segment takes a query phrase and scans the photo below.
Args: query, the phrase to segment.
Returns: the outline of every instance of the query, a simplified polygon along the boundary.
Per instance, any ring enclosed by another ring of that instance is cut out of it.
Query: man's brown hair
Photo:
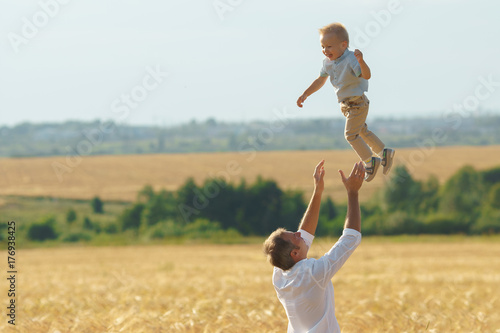
[[[273,266],[280,268],[286,271],[293,267],[295,263],[293,259],[290,254],[292,250],[298,248],[290,241],[286,240],[282,238],[283,233],[287,231],[287,230],[283,228],[279,228],[273,232],[264,243],[263,246],[264,253],[266,254],[269,261]]]

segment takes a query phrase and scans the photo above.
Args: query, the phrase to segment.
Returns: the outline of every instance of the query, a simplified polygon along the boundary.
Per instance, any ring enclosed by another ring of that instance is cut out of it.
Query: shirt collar
[[[343,60],[347,55],[349,51],[349,50],[347,47],[346,49],[342,55],[338,58],[333,61],[336,63],[336,64]]]

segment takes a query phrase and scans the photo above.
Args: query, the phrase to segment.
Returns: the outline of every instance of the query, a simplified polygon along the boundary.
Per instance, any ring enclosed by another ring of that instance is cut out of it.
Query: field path
[[[282,188],[304,190],[308,196],[312,185],[312,171],[317,162],[322,159],[326,160],[325,166],[327,171],[325,193],[337,201],[344,201],[344,191],[336,170],[341,169],[348,172],[356,161],[356,154],[351,150],[339,150],[335,151],[289,151],[177,154],[95,156],[83,156],[80,161],[68,160],[64,157],[22,158],[8,158],[0,159],[0,195],[43,196],[82,199],[87,199],[97,195],[106,200],[134,201],[137,193],[145,184],[151,184],[156,189],[176,190],[189,177],[193,177],[199,184],[208,177],[219,175],[232,182],[239,182],[242,177],[252,183],[258,175],[276,180]],[[469,164],[480,170],[500,165],[500,146],[467,147],[443,147],[431,149],[411,148],[397,150],[396,164],[406,164],[415,179],[426,179],[433,173],[443,182],[461,167]],[[366,200],[388,179],[380,173],[373,182],[364,185],[361,200]],[[60,176],[56,175],[55,166],[59,169]]]

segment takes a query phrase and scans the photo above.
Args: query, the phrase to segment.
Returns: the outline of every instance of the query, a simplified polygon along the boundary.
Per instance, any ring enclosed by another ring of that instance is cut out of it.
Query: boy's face
[[[338,58],[343,54],[347,47],[347,41],[340,41],[335,33],[327,33],[320,36],[320,42],[322,47],[323,53],[329,60],[334,60]]]

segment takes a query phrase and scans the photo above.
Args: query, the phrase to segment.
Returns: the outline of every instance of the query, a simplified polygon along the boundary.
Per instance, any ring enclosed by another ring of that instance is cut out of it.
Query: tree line
[[[426,181],[416,181],[404,166],[395,167],[393,175],[385,188],[365,207],[366,213],[365,231],[370,234],[390,235],[397,234],[475,234],[496,233],[500,232],[500,167],[478,172],[472,166],[465,166],[452,175],[441,187],[436,177],[432,176]]]
[[[471,166],[464,166],[441,186],[434,175],[425,181],[415,180],[404,166],[398,166],[393,170],[393,174],[386,186],[367,203],[362,205],[363,233],[369,235],[422,234],[472,234],[500,232],[500,167],[478,172]],[[238,184],[228,183],[222,179],[207,179],[203,184],[197,185],[193,179],[188,179],[182,187],[176,192],[161,191],[155,192],[151,186],[146,186],[139,194],[138,201],[120,217],[123,230],[130,228],[137,230],[144,224],[147,228],[163,221],[170,221],[170,225],[187,226],[201,219],[215,223],[224,230],[232,229],[243,235],[267,235],[278,227],[282,227],[293,230],[297,227],[308,204],[301,191],[287,191],[280,189],[275,181],[259,178],[252,184],[248,184],[243,180]],[[330,197],[326,197],[322,204],[318,231],[318,235],[339,235],[343,227],[346,207],[335,204]]]
[[[155,190],[148,184],[138,193],[137,200],[116,216],[116,223],[101,225],[85,218],[81,232],[66,235],[62,241],[78,241],[91,239],[93,234],[104,232],[110,234],[130,233],[136,236],[146,236],[153,239],[181,238],[239,239],[243,236],[265,236],[280,226],[293,231],[298,225],[308,204],[303,192],[281,189],[275,181],[258,177],[251,185],[242,179],[239,183],[229,183],[222,179],[207,179],[199,185],[190,177],[177,191]],[[362,204],[362,231],[364,235],[433,234],[483,234],[500,233],[500,167],[479,171],[470,166],[463,167],[441,185],[436,177],[432,176],[423,181],[415,180],[404,166],[396,166],[385,186],[366,203]],[[317,232],[317,236],[337,236],[342,232],[346,210],[345,204],[337,204],[328,196],[322,202]],[[31,224],[27,237],[33,240],[58,239],[56,220],[52,217],[42,222]],[[91,202],[94,213],[103,213],[103,202],[95,197]],[[76,219],[76,212],[69,210],[66,215],[66,220],[69,225]]]
[[[500,167],[484,171],[477,171],[469,165],[459,170],[441,186],[436,177],[432,176],[426,181],[415,180],[404,166],[398,166],[393,170],[393,174],[386,186],[367,203],[362,205],[363,227],[363,234],[391,235],[400,234],[453,234],[458,233],[471,234],[500,232]],[[166,220],[179,226],[189,225],[200,219],[217,223],[223,230],[232,229],[243,235],[267,235],[280,226],[292,230],[297,227],[304,213],[307,203],[301,191],[283,191],[275,181],[259,178],[252,184],[248,184],[243,180],[238,184],[227,183],[222,179],[207,179],[203,184],[197,185],[193,179],[188,179],[182,187],[176,192],[161,191],[155,192],[151,186],[146,186],[139,194],[138,201],[120,217],[123,230],[130,228],[137,230],[144,224],[149,227]],[[338,235],[343,228],[346,206],[337,205],[328,196],[322,203],[318,235]]]

